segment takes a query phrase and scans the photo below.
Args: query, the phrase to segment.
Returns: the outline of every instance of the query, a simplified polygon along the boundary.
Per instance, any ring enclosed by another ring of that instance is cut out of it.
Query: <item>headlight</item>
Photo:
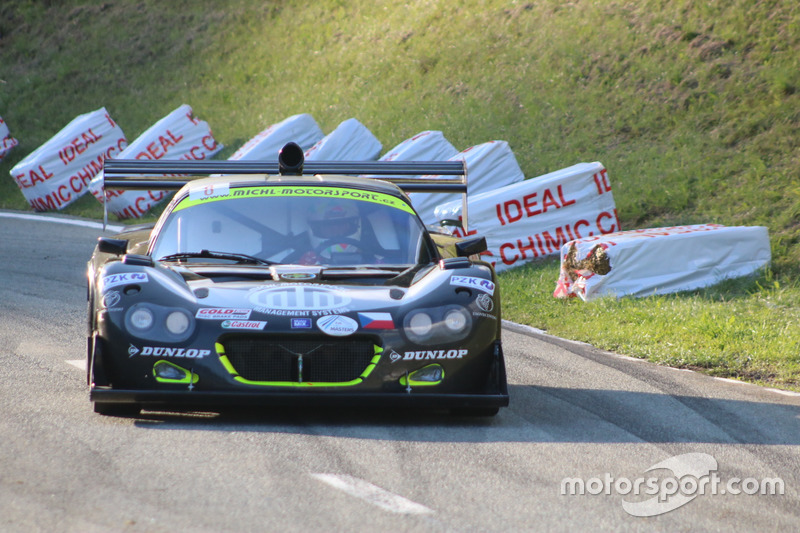
[[[472,322],[472,317],[467,309],[459,305],[450,305],[437,308],[420,309],[410,312],[403,321],[403,331],[410,341],[419,344],[429,345],[446,343],[460,340],[466,337],[471,330]]]
[[[127,310],[125,317],[125,327],[133,335],[142,339],[167,342],[181,342],[187,340],[195,330],[195,318],[187,309],[172,307],[164,307],[150,303],[138,303]]]
[[[168,331],[174,335],[179,336],[184,334],[189,328],[191,324],[191,318],[186,312],[178,310],[170,312],[166,319],[165,324]]]
[[[153,312],[148,307],[133,307],[129,313],[129,325],[134,329],[140,331],[146,331],[152,327],[154,320]]]
[[[422,338],[426,337],[429,335],[432,328],[433,322],[430,316],[424,312],[419,312],[412,315],[409,320],[408,327],[411,332],[416,336]]]
[[[465,308],[452,308],[445,313],[444,320],[445,326],[451,331],[455,333],[459,333],[463,331],[469,322],[470,318]]]

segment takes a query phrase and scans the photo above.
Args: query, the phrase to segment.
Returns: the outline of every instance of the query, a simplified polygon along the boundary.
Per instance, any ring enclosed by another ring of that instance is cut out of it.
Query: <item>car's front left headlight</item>
[[[189,338],[195,329],[195,319],[193,315],[183,308],[169,308],[149,303],[138,303],[128,309],[125,315],[125,326],[129,333],[143,339],[170,342],[182,342]]]

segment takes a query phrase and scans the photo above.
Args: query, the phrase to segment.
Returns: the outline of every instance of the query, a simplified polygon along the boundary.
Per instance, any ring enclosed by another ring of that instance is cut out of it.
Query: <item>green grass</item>
[[[297,113],[311,113],[326,133],[348,118],[358,118],[389,148],[422,130],[440,130],[458,150],[496,138],[508,141],[526,176],[533,177],[583,161],[600,161],[607,167],[623,229],[697,223],[768,226],[773,256],[771,270],[759,278],[732,282],[698,293],[636,299],[565,302],[551,298],[559,266],[553,261],[528,266],[500,275],[506,318],[622,353],[726,376],[800,389],[798,321],[800,256],[800,11],[793,0],[591,2],[480,0],[465,2],[434,0],[408,2],[363,0],[277,1],[14,1],[0,6],[0,114],[20,143],[0,165],[0,208],[29,209],[8,170],[78,115],[104,106],[131,140],[182,103],[190,104],[226,147],[217,158],[225,158],[264,127]],[[100,204],[88,195],[66,209],[66,213],[100,218]]]

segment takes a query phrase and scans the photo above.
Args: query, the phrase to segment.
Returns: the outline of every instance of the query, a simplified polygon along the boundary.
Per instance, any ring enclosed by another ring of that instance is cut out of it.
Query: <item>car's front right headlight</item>
[[[407,314],[403,322],[403,331],[408,339],[415,343],[427,345],[445,343],[460,340],[466,337],[471,330],[472,322],[471,314],[465,307],[458,305],[451,305],[440,307],[414,310]]]
[[[128,312],[126,316],[126,324],[128,328],[136,332],[142,333],[147,331],[152,328],[154,321],[154,313],[149,307],[142,305],[134,305]]]

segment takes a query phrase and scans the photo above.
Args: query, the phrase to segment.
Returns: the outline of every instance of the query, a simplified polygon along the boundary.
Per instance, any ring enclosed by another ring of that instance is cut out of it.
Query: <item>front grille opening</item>
[[[297,339],[293,338],[272,336],[267,338],[253,337],[234,337],[223,340],[222,344],[229,361],[241,377],[250,381],[285,382],[340,383],[356,379],[363,373],[375,355],[374,341],[364,339],[349,339],[345,340],[325,337]],[[298,363],[302,355],[302,365]]]

